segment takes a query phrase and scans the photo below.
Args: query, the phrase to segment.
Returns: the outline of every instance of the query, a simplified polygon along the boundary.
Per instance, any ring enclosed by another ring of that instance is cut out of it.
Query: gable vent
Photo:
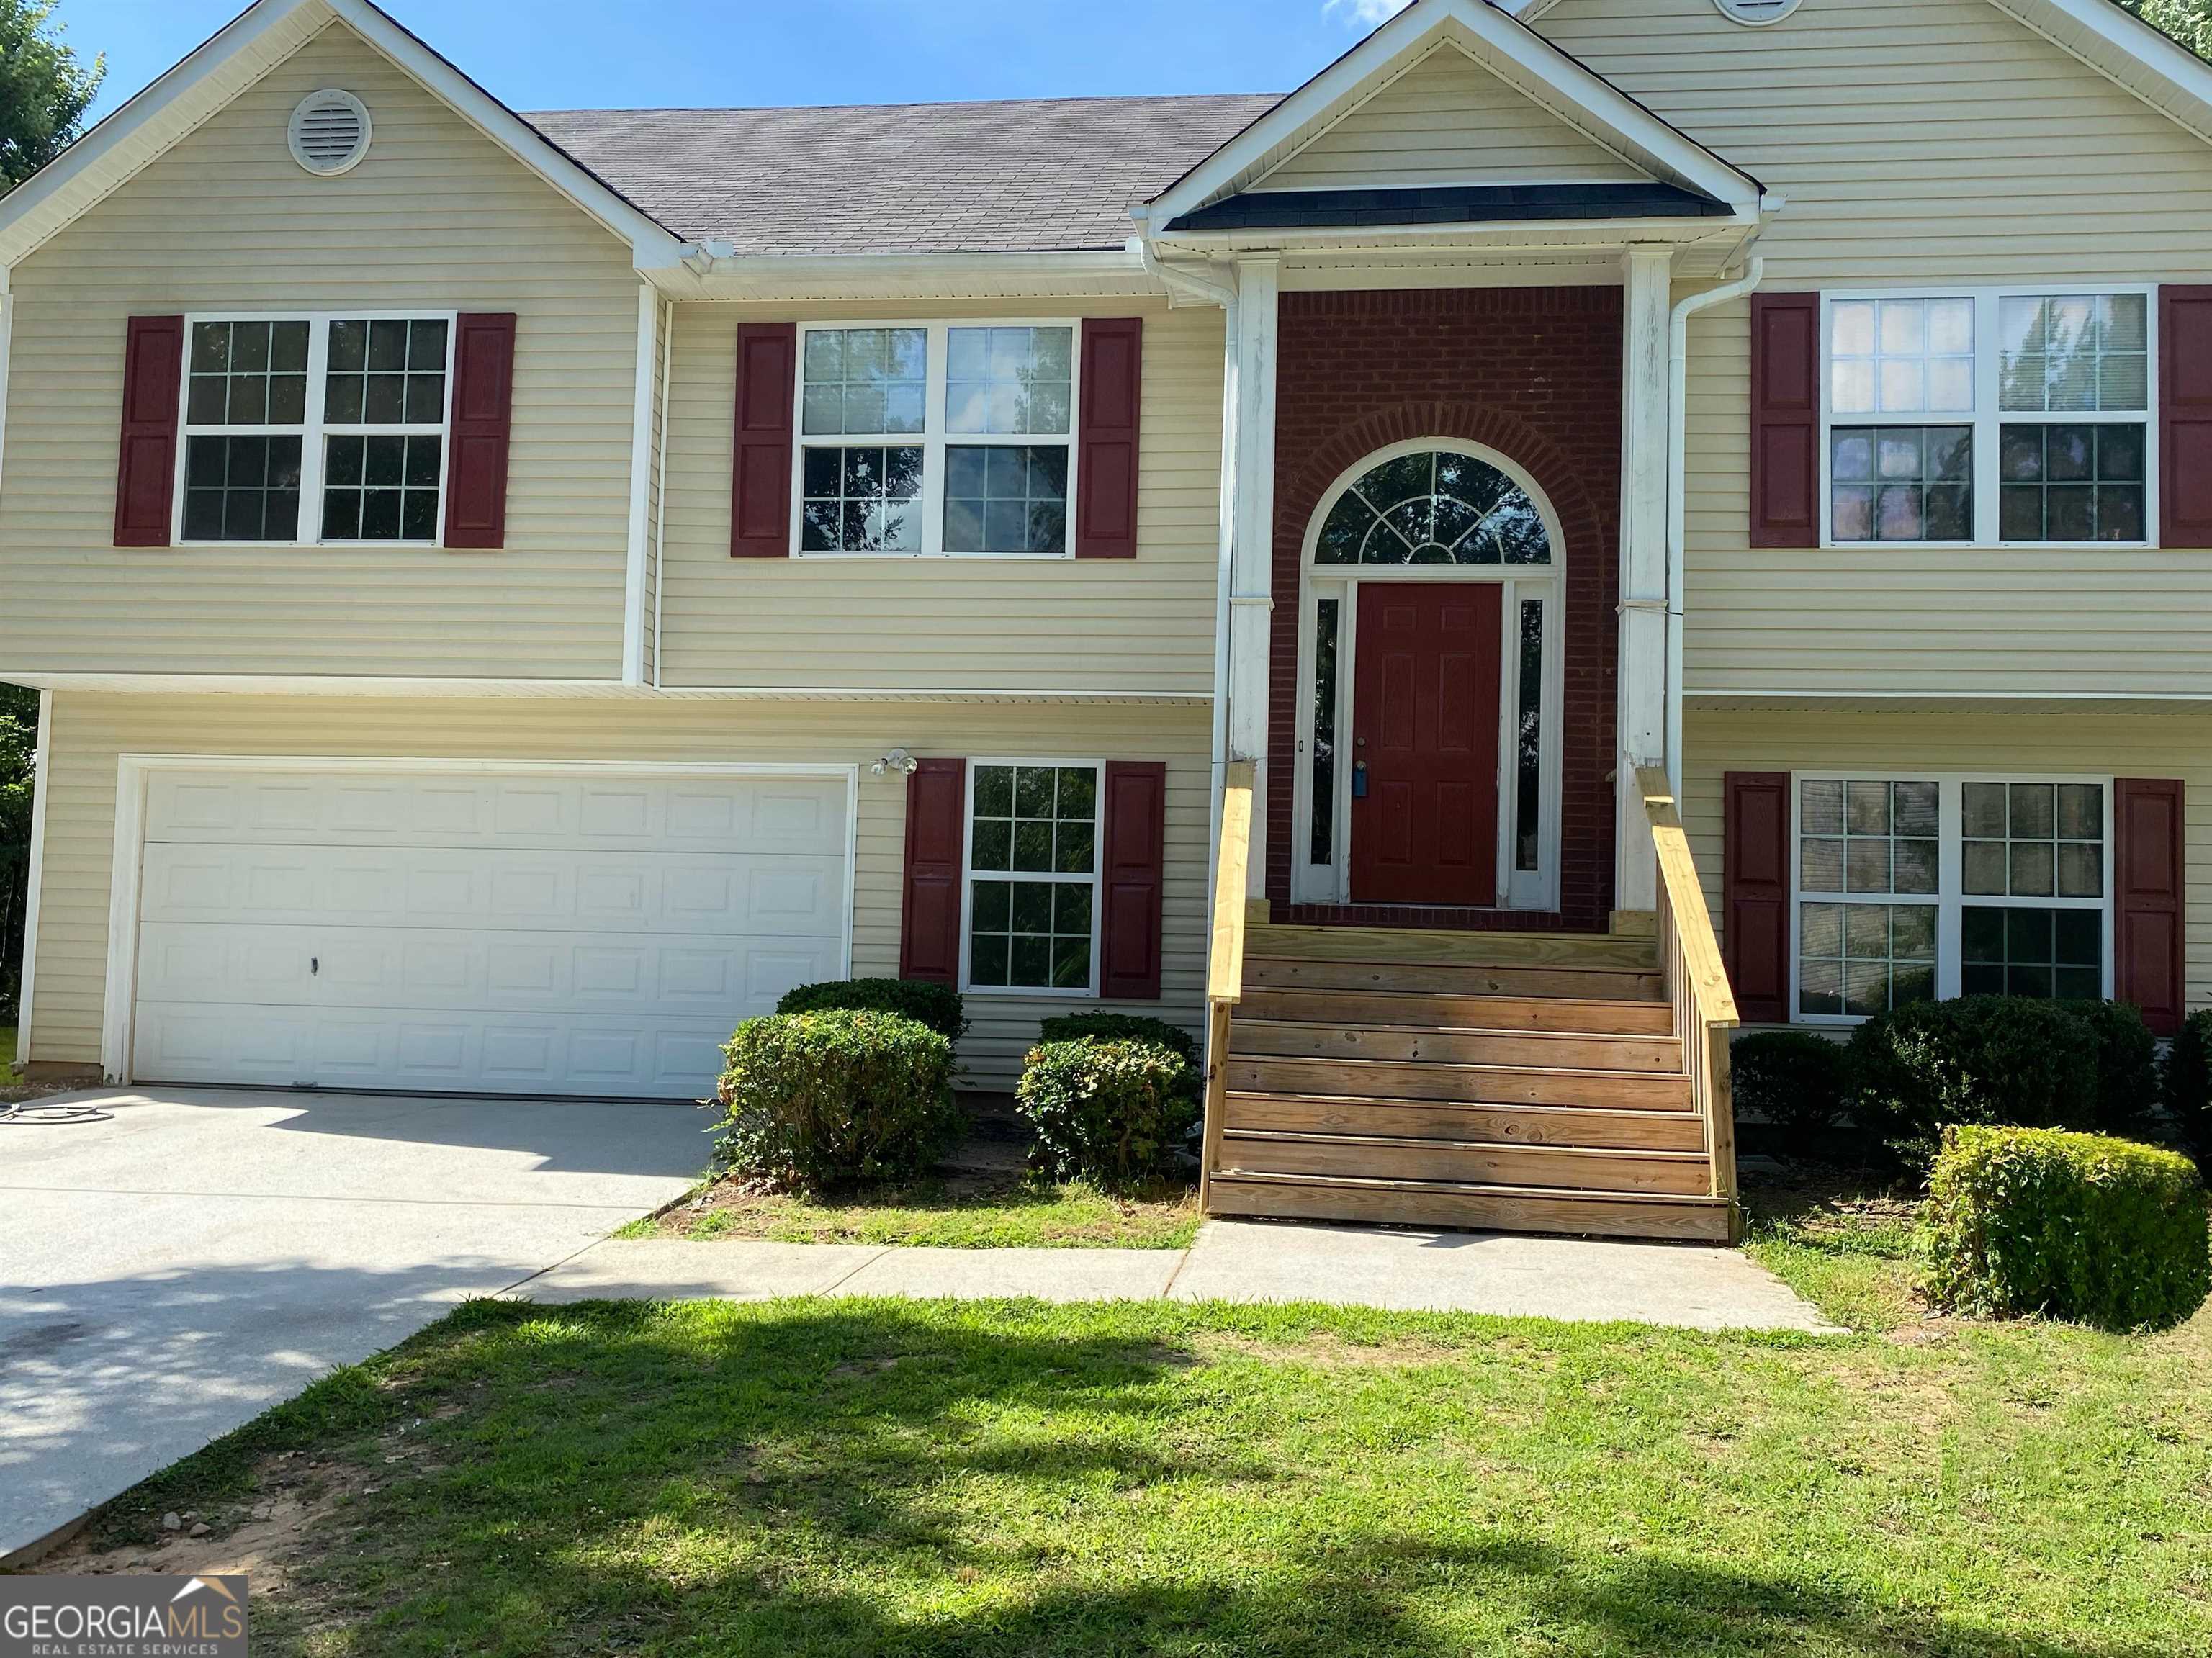
[[[319,176],[334,176],[349,171],[364,158],[371,140],[371,123],[368,110],[356,96],[343,89],[327,88],[312,93],[295,108],[289,125],[288,139],[291,155],[305,170]]]
[[[1797,9],[1802,0],[1715,0],[1716,6],[1726,17],[1737,23],[1755,27],[1777,22]]]

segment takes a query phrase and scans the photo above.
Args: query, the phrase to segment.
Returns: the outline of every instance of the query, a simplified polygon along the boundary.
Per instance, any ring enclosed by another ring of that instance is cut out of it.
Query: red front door
[[[1351,897],[1354,903],[1405,903],[1484,907],[1496,903],[1498,731],[1501,660],[1501,588],[1490,583],[1370,583],[1359,586],[1352,720],[1353,777],[1351,827]]]

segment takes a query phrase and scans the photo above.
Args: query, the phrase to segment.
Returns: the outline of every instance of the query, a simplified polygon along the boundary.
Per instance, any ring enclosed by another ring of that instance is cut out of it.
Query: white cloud
[[[1324,0],[1322,9],[1325,15],[1339,16],[1363,27],[1371,28],[1385,21],[1409,3],[1411,0]]]

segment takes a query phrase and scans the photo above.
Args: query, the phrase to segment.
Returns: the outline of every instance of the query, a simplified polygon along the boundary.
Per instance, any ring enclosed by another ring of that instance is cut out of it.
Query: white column
[[[1662,764],[1665,757],[1667,623],[1667,340],[1670,304],[1671,254],[1666,250],[1632,248],[1624,255],[1624,335],[1619,637],[1616,908],[1646,910],[1656,906],[1656,864],[1635,771],[1637,764]]]
[[[1265,801],[1267,772],[1268,685],[1271,645],[1279,261],[1269,258],[1239,259],[1236,353],[1235,493],[1231,561],[1228,757],[1255,760],[1257,799]],[[1264,897],[1266,873],[1265,812],[1255,811],[1248,896]]]

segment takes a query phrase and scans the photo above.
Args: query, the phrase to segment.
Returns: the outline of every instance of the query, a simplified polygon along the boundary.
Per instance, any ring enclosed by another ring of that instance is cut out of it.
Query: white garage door
[[[696,1097],[710,1090],[730,1029],[797,983],[843,975],[848,953],[848,783],[842,775],[668,775],[591,771],[158,769],[147,777],[131,1072],[143,1081],[269,1084],[404,1090]]]

